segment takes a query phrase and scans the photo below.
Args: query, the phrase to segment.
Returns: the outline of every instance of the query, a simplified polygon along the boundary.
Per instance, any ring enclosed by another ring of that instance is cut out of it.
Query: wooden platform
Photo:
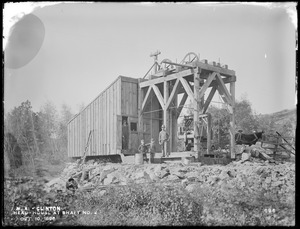
[[[200,159],[199,157],[200,162],[206,165],[220,164],[225,165],[229,164],[232,160],[229,158],[218,158],[206,156],[200,156]]]

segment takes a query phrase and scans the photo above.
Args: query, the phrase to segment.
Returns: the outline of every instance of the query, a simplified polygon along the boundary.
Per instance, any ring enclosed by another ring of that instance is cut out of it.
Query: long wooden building
[[[78,114],[71,119],[68,124],[68,157],[81,157],[85,149],[90,131],[91,131],[91,137],[89,147],[86,155],[105,155],[120,154],[122,149],[122,121],[126,120],[130,127],[129,143],[129,147],[136,148],[137,144],[137,129],[138,109],[137,104],[138,94],[138,79],[129,78],[129,77],[120,76]]]
[[[218,63],[214,62],[210,63],[206,60],[200,61],[198,57],[195,53],[188,53],[180,63],[176,63],[166,59],[159,63],[157,61],[157,52],[154,64],[155,72],[147,77],[138,79],[123,76],[119,76],[115,81],[80,112],[71,119],[68,124],[68,157],[79,157],[83,156],[88,140],[89,135],[91,136],[86,155],[88,156],[126,154],[132,154],[136,152],[142,138],[148,144],[152,137],[156,144],[156,151],[159,152],[160,148],[158,141],[159,132],[163,123],[166,127],[166,131],[170,133],[170,141],[165,143],[168,150],[172,152],[177,152],[177,120],[188,98],[193,102],[194,126],[194,132],[198,134],[199,124],[199,118],[205,114],[212,99],[216,91],[218,91],[227,107],[230,115],[230,139],[231,158],[235,158],[234,151],[234,146],[235,122],[234,118],[235,102],[235,83],[236,79],[235,72],[229,69],[227,65],[222,66]],[[194,152],[201,153],[199,138],[195,133],[194,140]],[[208,136],[208,145],[207,149],[209,149],[210,143],[210,136]],[[204,100],[205,93],[208,93],[208,97]],[[230,86],[229,90],[226,86],[226,84]]]

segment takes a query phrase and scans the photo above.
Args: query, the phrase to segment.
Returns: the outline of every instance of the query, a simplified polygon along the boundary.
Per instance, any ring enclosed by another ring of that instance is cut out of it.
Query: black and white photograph
[[[2,226],[239,226],[296,226],[295,210],[296,200],[295,180],[297,112],[297,53],[298,49],[297,2],[68,2],[3,2],[3,53],[2,90],[3,100],[2,211]]]

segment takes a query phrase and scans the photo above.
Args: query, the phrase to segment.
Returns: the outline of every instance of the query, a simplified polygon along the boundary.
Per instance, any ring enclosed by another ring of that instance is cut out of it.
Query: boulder
[[[158,181],[159,179],[159,177],[154,174],[156,173],[153,172],[149,172],[149,176],[152,181]]]
[[[243,145],[236,145],[235,147],[235,151],[236,155],[242,154],[244,152],[245,148],[245,146]]]
[[[108,174],[112,173],[114,170],[115,169],[111,169],[107,170],[104,170],[101,172],[99,182],[101,182],[106,178]]]
[[[171,174],[170,173],[168,169],[164,169],[166,170],[163,170],[160,172],[160,176],[158,176],[162,179],[167,176]]]
[[[186,188],[187,184],[188,186],[188,181],[189,180],[185,179],[181,181],[181,184],[183,188]]]
[[[188,184],[185,188],[188,192],[192,192],[196,189],[197,185],[198,184]]]
[[[103,180],[103,184],[106,185],[112,184],[113,182],[114,180],[115,182],[116,177],[110,174],[108,174],[106,178]]]
[[[178,172],[174,172],[170,174],[176,176],[180,179],[184,179],[186,176],[182,173]]]
[[[57,190],[63,190],[63,192],[66,188],[66,181],[60,178],[55,178],[53,179],[47,183],[46,184],[46,188]]]
[[[171,180],[177,180],[181,179],[177,176],[173,174],[170,175],[166,177],[168,178],[166,179]]]
[[[243,152],[242,155],[242,159],[241,157],[242,162],[249,160],[251,156],[251,154],[247,152]]]
[[[237,174],[236,170],[231,169],[233,170],[229,170],[227,173],[229,177],[234,178],[238,175]]]
[[[142,171],[135,174],[135,179],[147,178],[150,176],[144,171]]]
[[[228,173],[229,171],[224,170],[220,173],[219,178],[222,180],[228,178],[229,178],[229,174]]]

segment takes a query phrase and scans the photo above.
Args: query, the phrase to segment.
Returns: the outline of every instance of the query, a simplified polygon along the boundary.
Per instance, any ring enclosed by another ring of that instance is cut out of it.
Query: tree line
[[[54,104],[49,101],[42,106],[38,112],[34,112],[32,109],[31,102],[27,100],[17,107],[6,113],[4,117],[4,153],[5,163],[9,168],[14,169],[22,166],[35,169],[38,167],[38,161],[44,161],[50,165],[56,165],[66,161],[67,159],[67,123],[72,118],[73,114],[70,107],[63,104],[59,113],[54,105]]]

